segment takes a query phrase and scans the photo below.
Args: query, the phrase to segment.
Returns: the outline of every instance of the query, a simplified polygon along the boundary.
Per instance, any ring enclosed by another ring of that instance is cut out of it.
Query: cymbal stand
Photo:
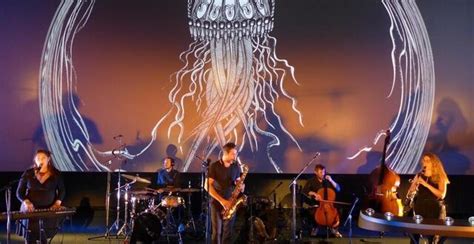
[[[118,238],[119,234],[113,235],[110,234],[114,228],[119,232],[120,220],[120,211],[121,185],[121,177],[122,167],[127,161],[119,154],[113,153],[118,149],[113,149],[111,152],[114,158],[122,160],[120,164],[120,168],[118,170],[117,191],[116,198],[117,196],[116,218],[115,222],[109,227],[110,213],[110,197],[112,193],[110,189],[111,181],[111,173],[109,170],[107,173],[107,184],[105,204],[106,212],[106,223],[105,225],[106,231],[104,235],[91,237],[87,240],[92,240],[102,238],[109,238],[114,237]],[[125,148],[125,144],[122,143],[122,134],[113,138],[118,141],[121,145],[119,148]]]
[[[120,207],[121,191],[124,186],[121,185],[121,167],[118,171],[117,187],[115,190],[117,191],[116,196],[117,201],[116,204],[116,219],[112,225],[111,225],[107,231],[107,233],[110,233],[114,227],[117,232],[115,236],[117,237],[121,234],[119,234],[120,230]],[[125,211],[126,213],[126,208]]]
[[[192,212],[192,208],[191,197],[192,193],[190,192],[187,193],[188,201],[187,208],[187,212],[189,220],[189,222],[191,222],[193,229],[194,233],[196,233],[196,228],[194,218]],[[191,189],[191,181],[189,181],[188,184],[188,189]],[[185,206],[186,208],[186,203]]]
[[[201,161],[201,183],[202,197],[204,203],[204,197],[206,200],[205,199],[206,206],[206,210],[205,237],[205,242],[206,244],[211,243],[211,211],[210,213],[211,209],[210,203],[211,197],[209,191],[209,181],[205,179],[209,178],[208,177],[210,162],[210,158],[206,161],[199,157],[198,157]],[[207,189],[206,194],[202,189],[203,189]],[[204,211],[204,206],[203,209]],[[202,212],[201,215],[203,214]]]
[[[162,232],[162,236],[166,236],[168,244],[170,241],[170,236],[175,236],[173,235],[177,234],[179,243],[182,243],[182,237],[180,231],[178,231],[178,224],[176,220],[173,215],[173,213],[174,207],[168,206],[166,206],[166,213],[165,217],[166,223],[163,227]],[[173,195],[171,191],[168,195],[169,196]]]
[[[127,240],[128,235],[130,234],[131,228],[128,218],[128,203],[130,186],[136,182],[136,179],[131,182],[126,184],[123,186],[125,190],[124,195],[124,221],[122,227],[118,230],[117,235],[119,235],[123,234]],[[116,190],[119,192],[122,190],[120,189]]]
[[[108,231],[109,233],[114,227],[117,232],[115,236],[117,239],[119,235],[120,236],[122,228],[120,228],[120,206],[121,192],[122,188],[127,187],[128,187],[128,183],[122,186],[121,184],[121,180],[122,176],[121,177],[122,169],[123,165],[128,161],[119,154],[115,154],[116,149],[113,150],[112,151],[112,155],[121,160],[120,167],[118,170],[117,188],[115,190],[117,191],[116,196],[117,200],[116,205],[116,219],[114,223],[110,227]],[[126,145],[122,143],[122,137],[120,134],[118,137],[118,142],[122,145],[118,148],[124,148],[126,151]],[[128,202],[127,202],[124,210],[125,212],[125,219],[127,215],[127,210]],[[134,180],[132,184],[136,182]],[[125,226],[126,222],[124,222]],[[128,198],[128,193],[127,196]]]

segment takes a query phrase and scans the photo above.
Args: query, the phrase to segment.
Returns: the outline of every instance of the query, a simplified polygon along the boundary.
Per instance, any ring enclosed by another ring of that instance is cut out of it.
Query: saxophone
[[[242,204],[247,202],[247,196],[243,194],[241,194],[240,190],[241,186],[243,183],[248,172],[248,166],[244,164],[242,164],[243,172],[240,178],[242,178],[240,180],[235,187],[235,188],[229,201],[231,201],[231,207],[227,209],[222,210],[222,216],[223,220],[228,220],[232,218],[236,212],[237,208]]]
[[[409,181],[411,184],[407,192],[405,199],[404,204],[407,208],[406,207],[405,214],[413,208],[414,200],[418,192],[419,183],[418,182],[418,178],[423,176],[422,175],[424,174],[425,170],[425,168],[423,168],[421,172],[417,173],[413,179],[409,180]]]

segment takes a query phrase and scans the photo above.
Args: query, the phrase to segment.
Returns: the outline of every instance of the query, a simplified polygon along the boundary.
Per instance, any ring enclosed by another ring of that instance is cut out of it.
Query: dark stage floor
[[[344,238],[335,238],[331,237],[326,241],[324,232],[315,237],[311,237],[304,235],[300,243],[350,243],[351,240],[354,243],[376,243],[399,244],[410,243],[409,238],[400,233],[386,233],[384,237],[380,238],[378,233],[361,229],[356,226],[353,229],[353,235],[352,239],[348,238],[348,229],[341,228],[340,231]],[[111,236],[107,238],[103,238],[104,232],[101,228],[97,227],[98,228],[90,228],[86,230],[73,230],[71,229],[63,231],[57,234],[51,243],[126,243],[123,236],[117,237]],[[457,244],[474,244],[474,239],[464,238],[450,238],[444,243],[452,244],[456,243]],[[162,236],[157,243],[178,243],[178,238],[175,236],[169,236],[169,238]],[[185,234],[183,237],[183,243],[206,243],[201,239],[192,238]],[[6,243],[6,235],[5,226],[1,225],[3,229],[0,233],[0,244]],[[22,238],[12,233],[11,239],[11,243],[24,243]],[[277,240],[279,241],[265,242],[266,243],[288,243],[290,240]],[[102,237],[92,240],[88,239],[92,237]],[[240,240],[235,243],[245,243]]]

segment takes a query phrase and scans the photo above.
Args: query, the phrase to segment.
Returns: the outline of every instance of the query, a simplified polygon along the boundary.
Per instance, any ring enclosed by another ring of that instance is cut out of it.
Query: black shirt
[[[321,181],[318,180],[317,177],[313,177],[310,179],[308,179],[302,191],[305,195],[306,200],[305,201],[307,204],[314,205],[316,204],[316,201],[307,194],[311,191],[315,192],[315,193],[322,188],[327,187],[337,192],[337,191],[329,181],[325,179]],[[324,198],[323,194],[321,197]]]
[[[53,169],[53,171],[47,180],[42,183],[39,182],[35,175],[35,170],[32,168],[25,171],[21,177],[17,190],[17,198],[21,201],[28,199],[32,203],[35,208],[48,208],[52,206],[56,200],[63,200],[65,195],[65,189],[63,180],[61,175],[59,171]]]
[[[235,162],[226,168],[220,159],[209,166],[209,170],[208,177],[214,179],[214,185],[213,185],[215,189],[219,195],[226,199],[230,198],[234,189],[234,182],[239,178],[241,174],[241,170],[238,164]]]
[[[418,192],[414,200],[414,212],[426,218],[439,218],[442,210],[442,205],[444,204],[443,200],[438,200],[436,196],[426,187],[420,184],[418,188]],[[427,182],[430,185],[437,189],[438,189],[438,184],[434,183],[429,177],[428,179],[424,178]]]

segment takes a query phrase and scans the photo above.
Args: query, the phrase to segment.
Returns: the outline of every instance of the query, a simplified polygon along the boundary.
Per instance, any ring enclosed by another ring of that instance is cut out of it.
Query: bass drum
[[[144,243],[150,243],[159,240],[161,235],[162,227],[161,219],[157,215],[150,212],[143,212],[135,219],[132,233],[130,243],[137,243],[137,241]]]

